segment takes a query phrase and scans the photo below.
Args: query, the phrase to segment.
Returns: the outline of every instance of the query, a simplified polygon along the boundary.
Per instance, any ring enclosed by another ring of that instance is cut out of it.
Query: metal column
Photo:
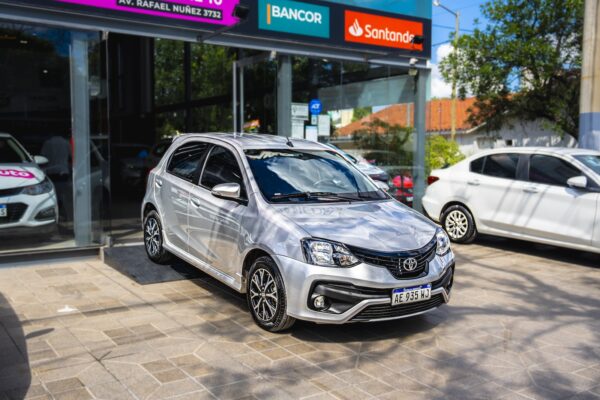
[[[579,147],[591,149],[600,150],[600,0],[585,0],[583,50],[583,57],[581,83],[580,112],[579,143]]]
[[[277,134],[280,136],[291,136],[292,119],[291,118],[292,90],[292,68],[291,57],[286,55],[280,55],[278,58],[277,83]]]
[[[71,56],[70,75],[71,89],[72,136],[74,149],[73,160],[73,225],[75,241],[77,246],[86,246],[92,244],[92,207],[90,159],[90,130],[89,89],[88,44],[87,34],[74,32],[72,35],[70,52]]]
[[[416,84],[416,93],[414,113],[415,123],[416,144],[415,149],[413,178],[414,186],[414,195],[413,205],[414,209],[420,212],[423,212],[422,201],[425,191],[425,183],[426,179],[425,172],[425,157],[426,135],[426,107],[427,85],[429,81],[430,70],[424,69],[419,71],[419,73]]]

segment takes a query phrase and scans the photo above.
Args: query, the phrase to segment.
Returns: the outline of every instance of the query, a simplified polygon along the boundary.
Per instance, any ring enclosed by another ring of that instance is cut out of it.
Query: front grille
[[[369,306],[351,319],[351,321],[357,322],[375,320],[380,319],[397,318],[422,312],[438,307],[444,304],[444,299],[442,294],[432,296],[430,300],[394,306],[390,304],[382,304]]]
[[[18,187],[20,188],[16,188],[4,189],[0,190],[0,197],[6,197],[10,196],[19,195],[23,189],[22,187]]]
[[[5,224],[17,222],[21,219],[27,208],[27,205],[23,203],[8,203],[7,206],[7,217],[0,217],[0,224]]]
[[[427,275],[429,262],[434,258],[436,247],[436,238],[434,237],[427,245],[420,249],[416,250],[390,253],[380,252],[354,247],[348,246],[350,250],[361,262],[376,266],[387,268],[390,273],[397,279],[412,279],[421,277]],[[407,258],[414,258],[417,262],[417,267],[412,271],[406,271],[401,267],[403,263]]]

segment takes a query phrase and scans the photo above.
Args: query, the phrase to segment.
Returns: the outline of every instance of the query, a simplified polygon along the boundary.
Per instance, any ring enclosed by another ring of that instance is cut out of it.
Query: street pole
[[[583,51],[581,82],[580,113],[579,142],[579,147],[589,149],[600,150],[600,0],[586,0],[584,14]]]
[[[455,34],[453,46],[454,59],[453,72],[452,87],[452,91],[451,95],[452,97],[451,120],[451,140],[455,141],[457,122],[457,100],[458,58],[458,52],[459,30],[459,20],[460,14],[458,11],[455,13]]]
[[[457,61],[458,55],[458,46],[460,30],[459,22],[460,16],[460,11],[455,12],[444,5],[438,0],[434,0],[433,5],[441,8],[455,16],[455,31],[453,43],[453,55],[454,59],[453,68],[452,87],[451,98],[451,140],[454,141],[456,136],[457,116],[457,91],[458,69],[458,65]]]

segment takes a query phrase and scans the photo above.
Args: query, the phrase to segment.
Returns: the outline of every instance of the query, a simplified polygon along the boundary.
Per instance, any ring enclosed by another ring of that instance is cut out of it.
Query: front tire
[[[163,244],[162,227],[158,213],[152,209],[144,218],[144,239],[145,249],[149,259],[158,264],[167,264],[172,261],[173,257],[164,247]]]
[[[284,283],[277,266],[271,258],[265,256],[257,259],[252,265],[249,271],[246,284],[246,295],[249,309],[255,322],[261,328],[270,332],[279,332],[290,328],[294,324],[295,319],[287,315],[287,302]]]
[[[442,215],[441,222],[444,229],[447,233],[451,241],[463,244],[471,243],[477,237],[477,232],[472,214],[463,205],[454,205],[447,208]]]

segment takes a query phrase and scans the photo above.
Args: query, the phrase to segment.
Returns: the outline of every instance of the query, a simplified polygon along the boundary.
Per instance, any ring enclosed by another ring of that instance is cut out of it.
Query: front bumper
[[[449,301],[454,272],[454,256],[451,251],[442,257],[437,256],[429,262],[428,275],[417,279],[397,279],[385,268],[362,263],[350,268],[335,268],[316,266],[283,256],[276,256],[275,259],[282,274],[286,289],[287,313],[294,318],[320,323],[337,324],[352,322],[365,322],[382,321],[409,317],[430,311]],[[391,306],[391,294],[393,289],[432,284],[431,300],[395,306]],[[331,307],[325,311],[316,311],[311,305],[311,300],[316,295],[323,295],[330,301]]]

